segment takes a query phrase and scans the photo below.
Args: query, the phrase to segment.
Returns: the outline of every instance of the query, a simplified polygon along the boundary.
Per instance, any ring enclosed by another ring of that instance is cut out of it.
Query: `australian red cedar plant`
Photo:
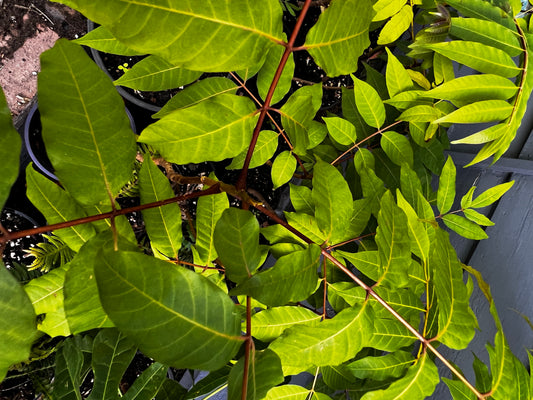
[[[455,142],[481,145],[472,165],[490,157],[496,162],[511,144],[524,114],[531,87],[529,15],[518,0],[448,0],[444,3],[425,0],[333,0],[329,1],[249,0],[216,1],[210,0],[63,0],[100,26],[77,41],[60,40],[42,55],[37,87],[43,139],[59,182],[50,181],[29,165],[26,170],[27,196],[46,218],[48,226],[19,232],[2,232],[1,244],[34,233],[50,232],[76,254],[70,260],[22,286],[5,267],[0,270],[0,379],[15,370],[31,371],[36,359],[54,359],[54,381],[47,387],[52,398],[81,399],[80,386],[89,372],[95,374],[90,399],[117,399],[122,375],[138,350],[155,361],[121,397],[125,399],[189,399],[226,388],[228,399],[424,399],[432,394],[440,380],[437,362],[449,368],[454,379],[442,378],[454,399],[532,399],[529,371],[509,349],[490,292],[475,268],[461,264],[449,239],[449,230],[472,240],[489,240],[483,228],[493,223],[478,210],[496,201],[513,185],[511,181],[480,192],[456,193],[456,166],[444,152],[448,145],[447,128],[455,123],[494,123]],[[474,362],[477,381],[472,383],[440,352],[439,345],[463,351],[476,335],[477,319],[468,302],[476,279],[483,289],[498,331],[489,349],[490,367]],[[152,91],[181,88],[138,136],[133,133],[114,85]],[[17,175],[20,144],[2,95],[0,119],[0,153],[5,168],[0,180],[2,205]],[[81,45],[120,55],[148,55],[113,83],[87,56]],[[288,192],[291,206],[281,211],[246,180],[257,167],[266,172],[273,188]],[[168,368],[213,371],[188,392],[166,377]],[[214,171],[186,177],[181,166],[210,165],[237,171],[234,180],[221,180]],[[315,63],[324,76],[316,82],[307,82],[294,74],[301,61]],[[126,188],[136,187],[141,205],[121,209],[119,202]],[[346,82],[337,92],[340,104],[328,111],[322,106],[333,82]],[[142,212],[145,238],[136,236],[124,214]],[[307,386],[289,382],[288,377],[307,372],[313,377]],[[456,78],[454,65],[470,67],[474,73]]]

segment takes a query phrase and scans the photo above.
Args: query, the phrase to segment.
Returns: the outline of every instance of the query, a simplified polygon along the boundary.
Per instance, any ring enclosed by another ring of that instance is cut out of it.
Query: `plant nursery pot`
[[[41,128],[40,116],[37,102],[32,107],[25,122],[23,136],[24,144],[31,160],[39,171],[49,178],[55,181],[59,179],[55,176],[53,167],[47,155],[41,133],[42,126]],[[136,133],[136,125],[133,117],[128,109],[126,107],[126,112],[130,121],[130,125],[134,133]]]

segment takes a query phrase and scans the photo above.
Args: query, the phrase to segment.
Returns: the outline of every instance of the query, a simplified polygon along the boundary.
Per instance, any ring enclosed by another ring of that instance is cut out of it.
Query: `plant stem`
[[[250,351],[253,344],[253,340],[251,334],[251,297],[247,295],[246,300],[246,334],[245,351],[244,362],[243,375],[241,396],[241,400],[246,400],[247,396],[248,380],[249,373]]]
[[[263,105],[260,110],[259,118],[254,130],[253,134],[242,169],[236,184],[237,190],[244,190],[246,187],[246,179],[249,166],[253,153],[253,151],[256,145],[260,130],[270,106],[273,95],[285,66],[291,53],[298,34],[301,28],[307,12],[311,3],[311,0],[305,0],[305,1],[293,31],[289,40],[285,47],[285,49],[278,66]]]

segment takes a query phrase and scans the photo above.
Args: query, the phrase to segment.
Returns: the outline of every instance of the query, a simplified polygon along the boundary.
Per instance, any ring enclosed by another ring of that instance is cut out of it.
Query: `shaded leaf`
[[[283,46],[272,46],[266,56],[265,62],[257,74],[257,87],[259,94],[263,100],[265,100],[275,74],[285,49]],[[295,65],[293,53],[291,53],[288,58],[280,77],[271,100],[271,104],[275,104],[284,98],[291,88]]]
[[[348,364],[347,367],[353,375],[360,379],[364,379],[368,378],[376,380],[384,380],[391,377],[399,378],[408,367],[415,361],[410,353],[403,351],[397,351],[383,356],[373,357],[371,356],[362,358]]]
[[[136,343],[144,354],[176,368],[189,368],[215,370],[221,367],[236,353],[242,342],[240,335],[240,319],[230,298],[210,280],[191,271],[139,253],[119,251],[106,251],[101,253],[95,266],[95,271],[102,305],[117,327]]]
[[[303,307],[285,306],[271,308],[257,313],[253,315],[251,320],[252,324],[252,335],[259,340],[268,342],[273,340],[280,336],[287,329],[295,325],[305,324],[306,325],[314,325],[321,320],[321,316]]]
[[[150,3],[134,3],[128,4],[117,1],[100,0],[96,1],[82,0],[71,0],[69,5],[81,12],[88,18],[108,28],[115,37],[129,47],[143,54],[156,54],[172,63],[180,64],[185,68],[209,72],[214,72],[243,69],[256,64],[261,60],[265,51],[277,41],[283,41],[282,26],[282,8],[276,0],[268,0],[260,3],[244,0],[229,6],[212,0],[200,0],[190,4],[178,2],[169,4],[164,7]],[[139,27],[132,34],[131,26]],[[225,47],[219,46],[223,42]]]
[[[170,63],[164,59],[151,55],[138,62],[125,72],[121,77],[114,81],[115,85],[131,88],[136,90],[151,91],[156,91],[172,89],[188,84],[199,78],[203,73],[199,71],[192,71]]]
[[[305,213],[310,215],[314,215],[315,211],[315,207],[312,196],[312,191],[308,187],[289,184],[290,190],[290,195],[291,203],[297,213]]]
[[[214,242],[218,255],[224,266],[227,277],[235,283],[241,283],[248,278],[259,268],[261,260],[261,254],[259,246],[259,224],[256,218],[250,211],[233,208],[225,209],[216,225],[214,233]]]
[[[82,205],[111,204],[123,185],[131,179],[136,150],[135,137],[131,129],[129,120],[125,112],[124,103],[104,72],[94,64],[80,46],[65,40],[58,40],[54,47],[41,55],[42,70],[38,76],[39,106],[42,124],[42,134],[48,156],[63,187]]]
[[[272,181],[275,189],[281,186],[289,181],[292,177],[295,172],[297,164],[296,158],[292,154],[290,151],[284,151],[277,156],[273,163],[271,173]]]
[[[325,70],[330,77],[351,73],[357,69],[357,59],[370,44],[368,37],[368,30],[374,13],[370,0],[345,0],[341,2],[333,2],[320,16],[317,22],[309,31],[304,45],[319,66]],[[351,16],[357,15],[357,18],[345,18]]]
[[[248,379],[246,395],[246,400],[258,400],[263,399],[269,390],[273,387],[283,382],[284,378],[279,357],[272,350],[266,349],[261,351],[251,350],[249,358],[249,362]],[[241,357],[237,363],[232,368],[228,378],[228,400],[241,400],[244,365],[244,357]]]
[[[3,160],[3,172],[0,179],[0,207],[2,209],[9,195],[11,187],[14,183],[19,173],[19,158],[21,150],[21,139],[14,127],[13,127],[11,114],[2,89],[0,86],[0,159]]]
[[[182,230],[181,211],[178,203],[172,203],[161,207],[147,209],[142,211],[143,219],[145,223],[147,233],[150,239],[150,243],[155,255],[171,258],[177,258],[182,240]],[[175,195],[168,179],[159,169],[152,160],[149,154],[145,154],[144,161],[139,172],[139,187],[141,204],[146,204],[174,197]]]
[[[114,328],[102,329],[96,336],[93,343],[92,362],[92,366],[94,374],[94,383],[89,400],[95,400],[118,399],[118,391],[122,376],[135,355],[137,349],[134,343],[123,334]]]
[[[407,217],[407,221],[408,225],[411,251],[419,257],[425,262],[426,262],[429,256],[430,244],[429,237],[423,225],[415,211],[409,202],[407,202],[400,191],[397,191],[397,202],[399,207],[403,210]]]
[[[238,155],[249,143],[257,117],[256,109],[252,101],[245,97],[228,94],[222,94],[192,106],[174,111],[143,130],[138,141],[154,146],[167,161],[179,164],[196,163],[207,161],[218,161]]]
[[[82,370],[84,359],[82,351],[77,345],[74,337],[68,337],[61,345],[58,350],[55,360],[56,363],[54,376],[55,378],[54,395],[61,400],[83,400],[79,390],[82,382]]]
[[[353,202],[352,195],[346,181],[340,172],[336,168],[325,162],[318,160],[314,167],[312,184],[313,182],[312,196],[315,207],[315,215],[318,226],[326,236],[326,240],[331,243],[335,243],[343,239],[346,230],[349,225],[353,210]]]
[[[264,304],[272,306],[283,305],[289,302],[301,301],[304,300],[317,289],[318,277],[318,270],[321,253],[319,246],[311,245],[306,250],[296,251],[285,256],[279,258],[273,267],[257,274],[231,291],[231,295],[240,295],[245,294],[253,297]]]
[[[381,265],[379,261],[379,256],[378,251],[373,250],[371,251],[361,251],[357,253],[351,253],[337,250],[336,253],[340,255],[348,261],[353,264],[355,268],[356,268],[372,280],[377,281],[382,274],[382,270]]]
[[[396,165],[400,166],[405,163],[412,167],[413,163],[413,151],[409,141],[406,137],[393,131],[387,131],[382,133],[380,143],[382,148],[391,161]]]
[[[122,398],[124,400],[152,400],[166,382],[168,367],[155,361],[145,370],[137,378],[132,385],[127,391]],[[185,390],[178,384],[178,385],[185,393]],[[179,397],[174,396],[173,399],[178,399]]]
[[[230,94],[235,94],[238,88],[231,80],[223,77],[209,77],[192,84],[175,94],[153,117],[159,119],[175,110],[193,106],[203,101],[225,93]]]
[[[24,290],[17,281],[0,262],[0,322],[0,332],[2,336],[0,343],[0,352],[2,355],[0,358],[0,381],[4,379],[9,367],[13,364],[29,359],[31,347],[34,340],[37,336],[36,321],[36,316],[31,302]]]

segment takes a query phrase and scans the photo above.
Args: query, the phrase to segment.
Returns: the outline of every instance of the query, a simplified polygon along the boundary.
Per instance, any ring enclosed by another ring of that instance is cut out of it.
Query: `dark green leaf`
[[[364,51],[370,44],[368,37],[368,31],[373,14],[372,3],[368,0],[345,0],[341,2],[333,2],[321,15],[318,21],[309,31],[304,45],[316,62],[321,67],[332,77],[353,72],[357,69],[357,61]],[[355,14],[357,18],[349,18]]]
[[[155,361],[145,370],[142,373],[135,381],[122,398],[122,400],[152,400],[166,382],[168,367]],[[176,382],[183,392],[186,390],[183,388]],[[173,399],[180,399],[176,395]]]
[[[83,400],[79,390],[82,382],[82,370],[84,358],[82,351],[76,344],[75,337],[68,337],[61,345],[58,350],[56,358],[54,394],[61,400]]]
[[[98,400],[119,399],[118,395],[119,385],[123,374],[133,358],[137,349],[134,343],[115,328],[102,329],[95,338],[93,343],[92,364],[94,375],[94,382],[92,390],[88,400]]]
[[[187,394],[187,390],[176,381],[171,379],[165,379],[155,397],[155,400],[180,400],[184,399],[186,394]]]
[[[263,399],[269,390],[273,387],[283,382],[284,378],[279,357],[271,350],[267,349],[262,351],[251,351],[249,358],[248,377],[246,396],[246,400],[258,400]],[[244,356],[233,366],[228,378],[228,400],[241,400],[242,386],[244,366]]]
[[[235,208],[227,208],[222,214],[216,225],[214,233],[214,243],[219,257],[225,268],[226,274],[229,279],[236,283],[241,283],[245,280],[251,277],[254,272],[259,268],[261,260],[261,254],[259,246],[259,223],[253,214],[247,210],[242,210]]]
[[[38,77],[39,95],[39,107],[42,124],[42,134],[48,155],[62,186],[79,202],[84,205],[111,204],[123,185],[131,179],[136,150],[135,139],[122,100],[104,72],[93,63],[81,47],[66,40],[58,40],[54,47],[41,55],[42,70]]]
[[[241,344],[239,316],[231,299],[208,279],[191,271],[139,253],[107,250],[101,253],[95,266],[95,272],[102,305],[117,327],[136,343],[144,354],[176,368],[189,368],[215,370],[224,365],[237,351]]]
[[[0,88],[0,158],[3,163],[3,169],[2,176],[0,180],[0,207],[2,209],[8,197],[11,187],[14,183],[19,172],[19,159],[21,148],[21,139],[17,132],[13,127],[11,114],[1,87]]]
[[[181,211],[178,203],[173,203],[160,207],[148,209],[142,211],[143,218],[152,249],[156,256],[166,258],[177,258],[182,240],[182,230]],[[174,192],[167,177],[162,173],[152,160],[149,154],[145,154],[144,161],[139,172],[139,187],[141,204],[145,204],[171,198],[175,196]]]
[[[155,146],[167,161],[179,164],[196,163],[207,161],[218,161],[238,155],[249,143],[257,117],[256,109],[252,101],[245,97],[228,94],[222,94],[186,108],[176,110],[144,129],[138,141]]]

